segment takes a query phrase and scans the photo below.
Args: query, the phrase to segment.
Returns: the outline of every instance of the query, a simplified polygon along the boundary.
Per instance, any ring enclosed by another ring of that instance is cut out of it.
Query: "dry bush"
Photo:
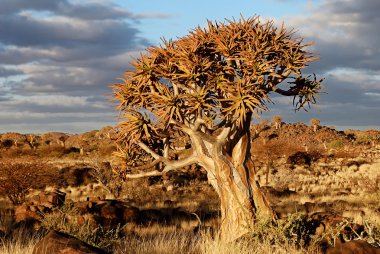
[[[337,149],[342,149],[344,146],[345,141],[341,139],[335,139],[337,140],[333,140],[328,143],[327,146],[330,149],[334,149],[339,150]]]
[[[252,229],[251,233],[234,242],[228,243],[223,241],[217,236],[213,238],[208,234],[202,236],[200,244],[201,253],[210,254],[219,254],[240,253],[245,254],[274,253],[283,254],[292,253],[317,254],[321,253],[319,246],[314,245],[312,241],[313,226],[310,221],[298,214],[290,215],[286,221],[279,221],[275,224],[268,220],[259,219]]]
[[[36,152],[39,156],[44,157],[54,158],[58,158],[62,157],[65,153],[65,148],[58,144],[49,144],[51,145],[47,145],[39,147]]]
[[[14,146],[10,148],[2,151],[1,150],[1,154],[0,158],[5,158],[9,159],[12,158],[16,159],[20,157],[29,156],[34,156],[35,154],[35,150],[34,150],[29,147],[14,147]]]
[[[30,189],[35,188],[40,188],[49,183],[48,177],[51,173],[48,171],[49,167],[45,162],[34,161],[33,159],[25,160],[4,160],[0,161],[0,195],[8,197],[11,202],[15,205],[23,203]]]
[[[113,169],[110,162],[106,161],[104,161],[94,160],[92,164],[92,169],[90,173],[95,178],[97,182],[103,186],[108,192],[110,194],[115,198],[119,198],[122,192],[124,182],[121,178],[119,174],[116,174],[116,170],[113,170]]]
[[[273,161],[280,158],[288,156],[293,153],[299,151],[304,150],[300,147],[287,139],[283,138],[274,138],[262,143],[256,139],[252,144],[251,152],[254,157],[260,161],[265,163],[269,161]]]
[[[266,169],[266,184],[270,183],[269,182],[269,176],[271,169],[275,168],[275,163],[277,160],[287,156],[295,151],[300,151],[301,148],[285,139],[281,138],[275,138],[267,141],[262,144],[261,145],[259,141],[255,140],[252,145],[251,152],[254,158],[254,161],[259,163],[265,165]]]
[[[69,203],[59,208],[54,209],[52,213],[45,214],[41,222],[44,228],[61,232],[74,236],[79,239],[89,244],[100,248],[109,250],[115,244],[122,240],[122,227],[120,226],[110,230],[107,230],[98,225],[91,223],[88,219],[84,225],[78,225],[76,217],[80,212],[73,206],[73,203]]]
[[[2,141],[1,140],[0,147],[0,148],[4,148],[7,149],[11,148],[14,144],[14,142],[10,139],[6,139]]]

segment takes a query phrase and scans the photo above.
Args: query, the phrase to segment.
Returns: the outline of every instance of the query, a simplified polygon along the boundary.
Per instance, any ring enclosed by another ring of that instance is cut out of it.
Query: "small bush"
[[[121,241],[123,229],[120,225],[114,229],[108,230],[105,229],[100,226],[90,222],[90,220],[87,220],[84,225],[79,225],[76,218],[79,213],[78,209],[74,208],[73,203],[68,203],[61,207],[56,209],[51,213],[45,214],[42,220],[42,224],[45,228],[58,231],[74,236],[79,239],[91,245],[104,249],[108,249],[112,246]]]
[[[120,177],[119,175],[114,172],[113,173],[112,167],[110,163],[106,161],[98,161],[94,160],[93,167],[91,171],[90,170],[91,175],[95,178],[97,182],[101,184],[108,192],[110,194],[115,198],[119,198],[122,192],[124,182]]]
[[[328,143],[327,147],[330,149],[341,149],[344,145],[344,141],[340,139],[336,139],[338,140],[334,140],[329,143]]]
[[[0,195],[8,197],[11,202],[15,205],[22,204],[25,200],[26,196],[31,188],[41,187],[42,182],[40,181],[42,176],[46,176],[48,171],[47,170],[47,165],[42,162],[27,161],[7,160],[0,162]]]
[[[361,145],[366,145],[371,144],[371,143],[374,139],[374,137],[365,135],[359,135],[357,136],[356,137],[356,138],[354,142],[356,143],[354,144]]]
[[[14,142],[10,139],[6,139],[1,142],[1,147],[7,149],[11,148],[14,144]]]

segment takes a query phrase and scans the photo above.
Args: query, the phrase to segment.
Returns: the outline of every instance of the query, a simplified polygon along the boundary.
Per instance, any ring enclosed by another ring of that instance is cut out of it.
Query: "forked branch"
[[[130,179],[134,179],[153,176],[160,176],[170,171],[171,171],[188,166],[193,164],[198,163],[198,159],[196,156],[192,155],[188,157],[180,160],[166,160],[162,161],[161,159],[156,160],[149,164],[142,166],[134,168],[133,170],[150,168],[157,164],[161,162],[165,163],[166,165],[162,171],[158,170],[155,170],[147,172],[132,174],[128,174],[124,175],[124,177]]]

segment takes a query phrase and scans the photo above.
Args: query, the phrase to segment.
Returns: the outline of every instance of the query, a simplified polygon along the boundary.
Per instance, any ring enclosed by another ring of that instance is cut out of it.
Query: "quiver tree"
[[[315,132],[317,131],[320,124],[320,120],[318,119],[313,118],[313,119],[310,120],[310,123],[313,127],[313,131]]]
[[[276,130],[281,128],[282,121],[282,117],[280,116],[273,116],[272,121],[272,122],[275,126]]]
[[[175,41],[163,40],[162,45],[148,48],[140,57],[132,62],[133,69],[125,72],[121,83],[113,85],[114,96],[123,119],[118,126],[120,134],[119,145],[124,148],[123,155],[127,162],[125,178],[134,178],[162,175],[167,172],[193,164],[201,165],[207,172],[208,180],[220,197],[221,203],[221,235],[224,240],[230,241],[239,237],[250,230],[258,213],[275,219],[275,214],[255,179],[255,173],[250,154],[250,123],[262,111],[267,109],[271,93],[294,97],[294,105],[299,109],[311,103],[315,103],[315,96],[321,89],[321,80],[302,76],[301,71],[310,62],[316,60],[312,53],[305,50],[308,45],[283,27],[277,28],[273,22],[261,22],[258,16],[253,18],[215,23],[209,22],[206,28],[196,28],[186,36]],[[287,89],[279,87],[281,83],[286,83]]]

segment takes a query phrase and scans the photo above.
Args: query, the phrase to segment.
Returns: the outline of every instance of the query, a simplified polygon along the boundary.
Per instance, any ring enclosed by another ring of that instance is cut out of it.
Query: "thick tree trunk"
[[[235,146],[231,156],[224,154],[223,150],[214,147],[211,157],[214,164],[212,168],[206,169],[213,177],[209,177],[210,182],[217,192],[220,198],[221,204],[221,228],[220,232],[222,240],[227,241],[232,241],[251,231],[258,216],[263,217],[268,217],[275,220],[275,214],[260,188],[259,184],[255,181],[254,176],[255,172],[248,153],[249,149],[248,136],[241,139]]]
[[[243,176],[246,179],[242,179],[242,176],[229,160],[222,159],[218,159],[214,161],[217,166],[216,178],[214,179],[212,184],[219,195],[221,203],[221,231],[220,229],[221,238],[225,241],[232,241],[251,231],[258,216],[263,217],[275,218],[274,212],[262,191],[261,190],[259,184],[255,182],[253,172],[246,171]],[[252,176],[248,174],[252,172]]]

